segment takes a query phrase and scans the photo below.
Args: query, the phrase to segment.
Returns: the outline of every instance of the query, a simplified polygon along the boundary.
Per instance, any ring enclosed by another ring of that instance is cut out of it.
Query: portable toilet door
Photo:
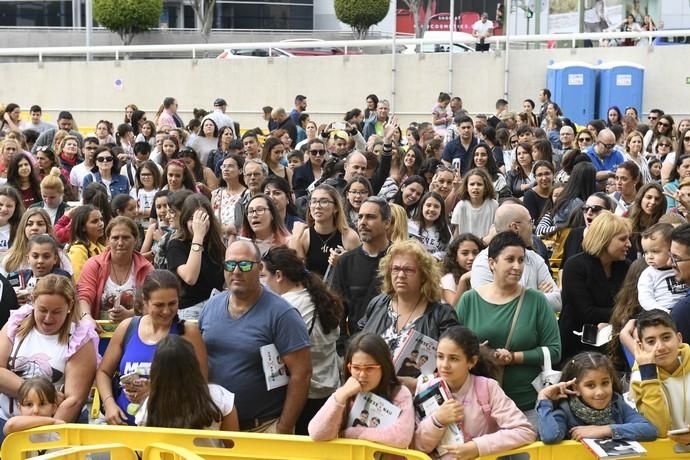
[[[554,63],[550,64],[547,69],[547,87],[551,92],[551,100],[557,103],[561,108],[565,116],[580,125],[585,125],[595,116],[596,86],[596,67],[588,63],[571,61]]]
[[[638,114],[642,114],[642,108],[644,81],[644,67],[636,63],[624,62],[608,62],[597,65],[599,73],[599,94],[598,115],[599,119],[608,120],[608,107],[617,106],[623,114],[626,107],[633,107],[637,109]]]

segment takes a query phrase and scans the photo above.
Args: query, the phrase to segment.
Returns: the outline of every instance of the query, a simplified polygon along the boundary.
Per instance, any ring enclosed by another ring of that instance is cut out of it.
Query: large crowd
[[[321,124],[308,115],[306,96],[296,95],[293,109],[263,107],[266,126],[240,130],[222,98],[216,99],[210,112],[198,108],[185,126],[174,97],[166,97],[156,115],[127,105],[122,123],[100,120],[92,134],[78,128],[70,111],[60,112],[55,126],[43,121],[41,107],[34,105],[23,122],[18,104],[7,104],[0,120],[0,400],[0,422],[6,434],[36,426],[88,420],[85,409],[95,383],[101,414],[96,423],[310,435],[315,441],[344,437],[421,450],[437,458],[469,459],[522,446],[539,439],[547,443],[586,438],[645,441],[667,436],[681,444],[690,444],[686,383],[690,378],[690,303],[686,295],[690,272],[690,119],[677,120],[655,108],[644,121],[635,107],[610,107],[607,118],[577,126],[543,88],[536,102],[526,98],[516,113],[500,98],[492,115],[469,114],[459,98],[441,92],[427,119],[401,128],[387,101],[369,94],[364,110],[354,107],[339,120]],[[355,399],[369,391],[399,409],[399,415],[383,424],[378,416],[347,423]],[[449,390],[434,413],[420,414],[414,398],[437,383]],[[415,336],[434,344],[435,352],[401,355]],[[447,442],[448,426],[459,427],[464,442]],[[102,332],[113,332],[109,341],[98,341]]]

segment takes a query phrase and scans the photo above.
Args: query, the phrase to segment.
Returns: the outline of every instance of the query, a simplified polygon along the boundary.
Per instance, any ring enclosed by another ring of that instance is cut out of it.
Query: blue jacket
[[[118,173],[112,173],[112,180],[109,187],[110,191],[110,196],[113,197],[117,196],[119,194],[129,194],[130,189],[129,182],[126,176],[122,175]],[[101,176],[99,172],[95,172],[88,175],[84,178],[83,184],[83,188],[85,188],[92,182],[97,182],[103,184]]]
[[[595,151],[596,144],[593,144],[587,149],[586,153],[591,160],[597,171],[597,172],[606,171],[615,172],[617,166],[625,161],[625,157],[618,147],[614,147],[609,156],[605,157],[602,162],[599,158]]]
[[[556,407],[553,401],[547,400],[538,400],[536,407],[538,418],[538,431],[541,441],[547,444],[554,444],[570,437],[569,432],[571,428],[586,425],[572,413],[566,400],[560,401]],[[614,392],[613,399],[613,413],[615,424],[610,425],[613,434],[612,439],[624,439],[634,441],[654,441],[657,436],[657,431],[654,425],[632,408],[626,404],[622,396]]]

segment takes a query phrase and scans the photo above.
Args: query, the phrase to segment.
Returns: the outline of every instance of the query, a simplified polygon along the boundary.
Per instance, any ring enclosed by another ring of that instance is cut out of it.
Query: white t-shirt
[[[440,233],[436,227],[436,226],[420,230],[418,223],[408,219],[408,234],[418,240],[426,250],[438,259],[442,259],[445,255],[447,243],[443,243],[440,239]]]
[[[474,208],[468,200],[463,200],[459,201],[453,211],[451,223],[458,226],[458,234],[465,233],[471,233],[480,238],[482,238],[488,234],[493,223],[495,212],[498,207],[497,201],[492,199],[486,199],[479,208]]]
[[[129,310],[133,309],[134,305],[135,283],[134,274],[132,269],[130,269],[129,277],[123,285],[116,284],[109,276],[104,287],[101,299],[100,319],[105,320],[109,319],[108,315],[108,311],[117,305],[120,305]]]
[[[683,283],[676,280],[674,270],[670,268],[662,270],[649,266],[641,273],[638,282],[638,299],[642,308],[646,310],[659,309],[669,312],[678,300],[684,297],[688,287]]]
[[[472,29],[473,31],[477,32],[479,38],[483,37],[487,37],[489,32],[493,29],[493,25],[492,21],[486,20],[488,21],[484,22],[480,19],[473,24]]]
[[[4,256],[4,255],[8,250],[10,246],[10,239],[11,227],[9,223],[4,225],[0,226],[0,256]]]
[[[147,191],[143,189],[138,189],[132,188],[130,191],[130,196],[137,200],[137,207],[141,210],[149,210],[153,207],[155,194],[158,192],[158,189],[154,189],[150,191]]]
[[[91,170],[83,162],[76,165],[71,169],[70,174],[70,184],[78,189],[78,194],[80,201],[82,196],[84,179],[91,174]]]
[[[224,418],[232,412],[234,405],[234,394],[223,387],[215,384],[208,384],[209,391],[211,398],[216,405],[220,410]],[[135,414],[135,422],[137,426],[146,426],[148,398],[141,404],[139,411]],[[194,441],[196,445],[204,447],[225,447],[219,440],[200,438]],[[209,430],[219,430],[221,422],[214,422],[210,427],[203,428]]]
[[[452,273],[446,273],[446,274],[442,276],[440,281],[441,287],[444,290],[448,290],[454,293],[456,292],[457,288],[457,284],[454,279],[454,277]]]

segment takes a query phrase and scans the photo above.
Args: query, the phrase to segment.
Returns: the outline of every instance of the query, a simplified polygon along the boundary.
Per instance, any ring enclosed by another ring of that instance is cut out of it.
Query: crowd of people
[[[8,103],[0,127],[0,297],[0,420],[6,433],[48,424],[88,420],[83,409],[94,381],[101,399],[100,423],[309,435],[317,441],[345,437],[422,450],[437,458],[467,459],[520,447],[537,439],[551,444],[565,439],[606,438],[646,441],[668,436],[681,444],[690,444],[690,435],[668,431],[689,428],[685,385],[690,376],[690,350],[683,340],[690,335],[690,223],[690,119],[676,120],[659,109],[651,110],[645,123],[635,107],[610,107],[607,118],[577,127],[543,88],[538,103],[526,98],[516,113],[500,98],[494,114],[471,116],[460,99],[441,92],[428,120],[401,127],[388,102],[372,94],[340,120],[319,124],[307,113],[307,97],[298,94],[291,109],[264,107],[265,127],[240,130],[221,97],[184,125],[175,98],[167,97],[154,117],[129,104],[119,125],[100,120],[94,133],[81,134],[70,112],[60,112],[55,127],[41,120],[41,107],[31,106],[29,120],[20,123],[20,107]],[[392,424],[346,424],[357,395],[372,392],[401,410]],[[442,380],[451,394],[433,415],[415,416],[414,397]],[[413,335],[435,342],[435,356],[414,354],[397,373],[398,355]],[[460,424],[465,443],[444,444],[446,428]],[[535,384],[551,366],[563,372],[559,382]],[[112,339],[100,345],[98,332],[113,326]],[[421,373],[421,366],[435,359],[435,374]]]

